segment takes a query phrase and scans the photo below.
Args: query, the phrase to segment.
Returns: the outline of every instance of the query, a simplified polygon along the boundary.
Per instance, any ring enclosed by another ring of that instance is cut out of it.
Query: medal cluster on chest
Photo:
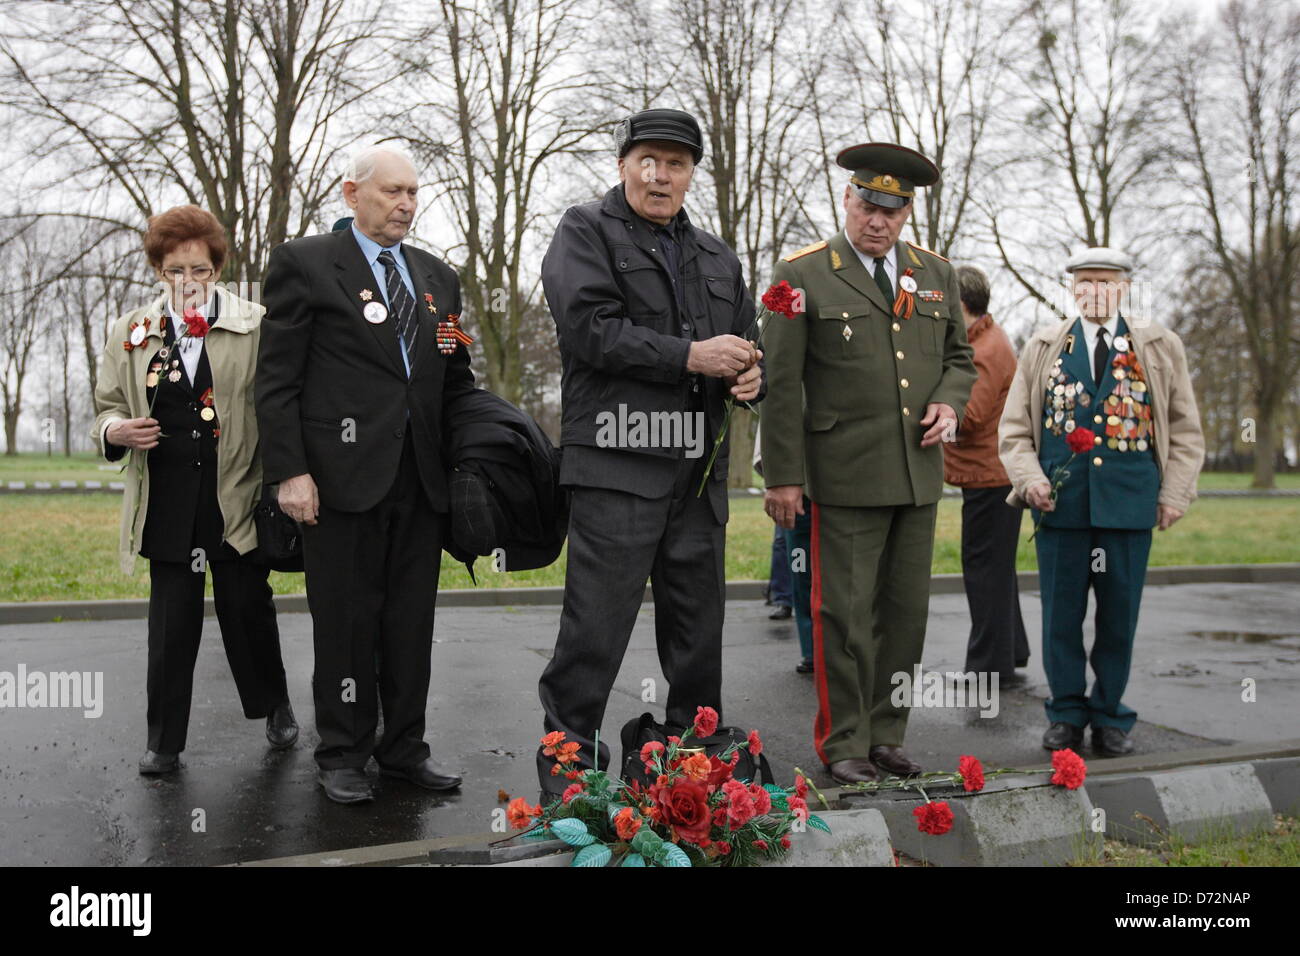
[[[1092,424],[1110,450],[1146,452],[1154,439],[1149,390],[1144,371],[1125,336],[1116,336],[1115,351],[1108,369],[1110,382],[1104,377],[1098,406],[1093,412]],[[1085,383],[1077,379],[1064,368],[1064,356],[1058,356],[1045,377],[1044,426],[1051,434],[1058,436],[1074,432],[1079,409],[1090,409],[1094,400]]]

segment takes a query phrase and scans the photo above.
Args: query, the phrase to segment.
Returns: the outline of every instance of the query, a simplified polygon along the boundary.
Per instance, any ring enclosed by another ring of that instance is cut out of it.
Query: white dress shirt
[[[1096,382],[1096,375],[1094,363],[1094,356],[1099,330],[1103,328],[1107,331],[1107,346],[1113,348],[1118,325],[1118,316],[1112,316],[1106,323],[1098,323],[1085,317],[1081,322],[1084,334],[1086,351],[1085,352],[1089,369],[1093,372],[1094,382]]]
[[[888,250],[883,258],[886,273],[890,281],[891,288],[897,292],[896,244]],[[849,244],[856,254],[869,274],[874,277],[875,267],[875,262],[874,258],[861,251],[849,239]],[[844,237],[848,240],[847,231]]]
[[[200,357],[207,337],[196,337],[188,335],[181,337],[186,327],[183,318],[177,315],[170,299],[167,299],[167,308],[176,338],[176,349],[190,383],[194,383]],[[197,309],[206,320],[210,315],[212,307],[212,298]]]

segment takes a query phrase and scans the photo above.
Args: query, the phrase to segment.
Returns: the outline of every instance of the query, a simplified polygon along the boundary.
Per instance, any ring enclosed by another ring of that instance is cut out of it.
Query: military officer
[[[763,315],[769,386],[762,430],[766,512],[782,527],[792,527],[805,491],[812,502],[811,560],[815,674],[819,705],[814,731],[816,751],[836,782],[876,781],[882,773],[909,774],[922,770],[902,749],[908,710],[891,703],[892,676],[910,672],[920,660],[926,627],[935,518],[944,478],[940,441],[954,437],[976,375],[961,313],[956,273],[944,257],[898,238],[912,212],[915,189],[938,181],[939,169],[919,153],[898,145],[871,143],[843,150],[835,161],[851,173],[843,195],[845,231],[786,256],[774,269],[773,286],[786,282],[795,292],[792,308]]]
[[[1183,515],[1194,498],[1204,454],[1203,437],[1182,343],[1172,331],[1142,321],[1127,322],[1121,308],[1129,289],[1130,259],[1119,250],[1091,247],[1067,263],[1080,315],[1034,334],[1024,347],[999,428],[999,452],[1013,487],[1007,503],[1033,508],[1043,616],[1043,659],[1051,693],[1045,705],[1050,726],[1042,738],[1045,749],[1078,749],[1090,724],[1093,751],[1100,756],[1120,756],[1134,750],[1129,735],[1137,713],[1123,703],[1153,527],[1165,530]],[[1083,626],[1090,588],[1096,596],[1095,639],[1090,656],[1095,680],[1088,694]]]

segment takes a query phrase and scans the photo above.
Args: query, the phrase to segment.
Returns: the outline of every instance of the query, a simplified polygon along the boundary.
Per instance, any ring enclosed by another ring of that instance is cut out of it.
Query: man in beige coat
[[[1116,249],[1092,248],[1074,257],[1067,266],[1082,316],[1036,333],[1024,347],[999,428],[999,453],[1013,488],[1007,502],[1034,509],[1043,616],[1043,658],[1051,693],[1045,705],[1050,726],[1042,740],[1046,749],[1080,748],[1085,727],[1091,725],[1093,750],[1100,756],[1123,755],[1134,749],[1128,737],[1137,715],[1121,701],[1127,682],[1153,526],[1165,530],[1184,515],[1194,497],[1205,446],[1182,343],[1172,331],[1140,320],[1127,321],[1121,310],[1129,290],[1130,260]],[[1090,657],[1084,653],[1083,624],[1090,588],[1096,594],[1096,635]],[[1086,667],[1090,659],[1096,679],[1087,693]]]

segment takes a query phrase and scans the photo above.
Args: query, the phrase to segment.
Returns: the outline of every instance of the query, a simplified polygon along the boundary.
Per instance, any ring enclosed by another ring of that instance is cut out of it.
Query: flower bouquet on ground
[[[1033,772],[1006,767],[986,772],[977,757],[965,755],[960,757],[958,772],[932,771],[909,777],[891,777],[882,781],[841,786],[841,792],[854,792],[871,793],[888,790],[915,790],[925,799],[925,803],[913,809],[919,831],[935,835],[947,833],[953,827],[954,815],[947,801],[932,801],[924,789],[928,786],[960,785],[968,794],[983,791],[987,779],[1007,775],[1027,775]],[[1052,771],[1040,771],[1051,774],[1049,784],[1076,791],[1084,782],[1087,771],[1086,762],[1069,748],[1052,752]]]
[[[713,708],[703,707],[681,738],[669,736],[667,745],[656,741],[646,744],[639,755],[655,782],[644,788],[637,782],[627,785],[601,770],[576,768],[578,743],[564,741],[564,732],[555,731],[542,738],[544,753],[557,759],[553,772],[572,781],[561,797],[545,807],[529,805],[522,797],[511,801],[506,812],[510,824],[529,840],[558,839],[576,849],[573,866],[747,866],[783,856],[791,846],[789,834],[809,827],[829,832],[826,822],[809,812],[806,797],[809,785],[800,774],[791,789],[742,781],[732,778],[742,746],[757,756],[763,745],[756,730],[718,755],[708,755],[690,740],[713,735],[719,718]]]

